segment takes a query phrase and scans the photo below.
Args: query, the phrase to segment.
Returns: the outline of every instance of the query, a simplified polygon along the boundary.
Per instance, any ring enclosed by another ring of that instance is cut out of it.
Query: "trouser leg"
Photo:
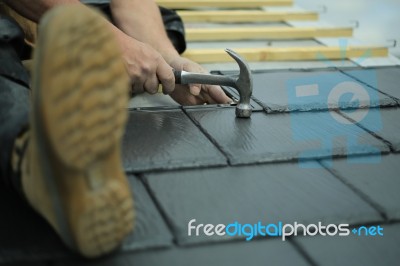
[[[178,53],[181,54],[186,50],[185,31],[183,22],[180,16],[173,10],[162,7],[159,7],[161,15],[163,20],[164,26],[168,36]],[[101,12],[107,16],[113,24],[115,24],[113,18],[109,3],[102,3],[94,4],[92,3],[91,5],[101,10]]]
[[[27,129],[29,117],[29,99],[30,95],[29,82],[29,76],[22,64],[19,56],[20,48],[23,44],[23,34],[21,28],[11,19],[0,15],[0,109],[0,181],[8,187],[13,187],[18,189],[20,180],[16,175],[11,166],[11,157],[15,141],[19,135]]]

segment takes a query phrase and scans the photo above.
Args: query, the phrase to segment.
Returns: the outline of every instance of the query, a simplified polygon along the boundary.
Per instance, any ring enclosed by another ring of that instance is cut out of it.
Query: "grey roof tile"
[[[236,102],[232,104],[215,104],[197,105],[183,106],[181,107],[185,110],[194,109],[212,109],[214,110],[220,108],[227,108],[231,107],[236,106]],[[232,99],[237,102],[240,98],[238,92],[233,88],[224,86],[223,88],[226,94]],[[266,109],[252,99],[250,99],[250,106],[252,107],[252,111],[254,112],[258,112],[263,111]]]
[[[167,247],[172,245],[173,237],[163,219],[146,190],[141,181],[134,176],[129,176],[128,179],[130,183],[134,200],[135,214],[136,214],[134,231],[125,241],[122,247],[122,250],[127,251],[135,250],[158,247]]]
[[[179,104],[172,99],[169,95],[165,95],[162,93],[150,94],[146,92],[143,93],[134,95],[134,96],[130,98],[128,105],[128,108],[135,109],[150,108],[154,108],[156,107],[161,109],[165,108],[174,109],[172,108],[178,109],[180,108],[180,104]]]
[[[235,119],[233,110],[227,108],[215,110],[187,110],[188,114],[210,135],[227,155],[231,164],[240,164],[284,160],[328,157],[334,155],[365,154],[376,153],[380,150],[386,152],[390,150],[388,146],[354,124],[348,124],[340,123],[333,118],[329,112],[310,112],[269,114],[263,113],[254,113],[250,119]]]
[[[225,241],[233,238],[228,236],[204,236],[188,236],[188,222],[193,219],[197,219],[194,224],[207,223],[217,224],[222,223],[227,224],[236,222],[256,224],[259,220],[263,223],[292,222],[296,221],[307,223],[319,221],[330,223],[340,222],[357,223],[370,222],[383,220],[378,212],[374,209],[340,181],[323,168],[308,169],[302,168],[296,163],[285,163],[277,164],[258,165],[197,170],[187,170],[145,174],[144,179],[165,215],[179,243],[188,244],[198,242]],[[242,234],[241,239],[245,238]]]
[[[388,68],[384,67],[386,68],[367,69],[360,71],[344,71],[344,73],[357,79],[391,96],[395,97],[400,104],[400,67],[392,67]],[[374,74],[371,79],[371,73]],[[373,81],[373,84],[371,84],[371,80]],[[365,74],[366,71],[369,74]]]
[[[58,260],[70,258],[76,258],[77,256],[67,249],[58,237],[46,222],[22,201],[14,195],[9,195],[6,193],[0,193],[0,199],[4,204],[0,204],[0,211],[2,215],[0,221],[0,264],[8,262],[21,263],[28,261]],[[128,251],[148,248],[153,247],[166,247],[172,245],[172,236],[141,182],[134,177],[130,177],[129,180],[135,199],[135,206],[137,219],[134,233],[128,237],[122,246],[122,250]]]
[[[88,262],[78,261],[58,263],[54,265],[59,266],[67,266],[72,265],[76,266],[91,265],[106,266],[147,265],[184,266],[188,265],[195,266],[202,266],[206,265],[213,266],[222,266],[227,265],[231,266],[254,265],[265,265],[266,262],[271,265],[309,265],[305,260],[295,249],[289,242],[283,242],[279,240],[270,240],[268,241],[254,241],[249,243],[241,242],[229,243],[213,245],[193,247],[177,248],[145,252],[126,254],[118,256],[112,256],[100,261]]]
[[[348,117],[353,118],[353,120],[358,122],[362,127],[375,134],[379,136],[390,143],[393,150],[400,153],[400,108],[382,108],[376,109],[357,110],[353,112],[348,113],[344,111],[341,112]],[[374,120],[368,119],[360,119],[365,115],[375,116]]]
[[[391,98],[340,72],[333,69],[321,70],[309,70],[264,71],[255,72],[253,75],[254,87],[253,98],[264,106],[274,111],[289,111],[298,110],[302,111],[313,110],[325,110],[339,107],[342,108],[359,108],[359,107],[396,105],[396,101]],[[360,88],[367,93],[359,93],[357,99],[353,100],[350,93],[360,91]],[[338,97],[346,94],[341,91],[345,87],[348,97]],[[222,72],[228,75],[229,72]]]
[[[310,255],[313,261],[318,265],[350,265],[354,266],[383,265],[398,265],[400,260],[400,224],[394,224],[392,225],[382,225],[384,236],[356,236],[352,234],[346,237],[341,236],[331,237],[325,237],[321,236],[315,237],[306,237],[296,238],[295,241],[299,243],[303,250]]]
[[[123,141],[123,165],[127,172],[136,172],[154,169],[164,169],[201,166],[206,165],[222,165],[226,164],[226,159],[221,153],[192,122],[181,110],[165,110],[161,111],[131,111],[125,134]]]
[[[236,89],[229,87],[225,87],[225,86],[223,87],[225,91],[230,97],[236,99],[234,100],[239,100],[240,98],[238,91]],[[263,107],[252,99],[250,99],[250,104],[251,106],[253,111],[263,111],[264,109],[264,107]]]
[[[377,204],[378,208],[384,212],[389,219],[400,219],[400,164],[400,154],[390,154],[373,158],[369,157],[363,158],[354,158],[350,161],[341,159],[333,161],[331,171],[346,183],[352,186],[357,191],[376,204]]]

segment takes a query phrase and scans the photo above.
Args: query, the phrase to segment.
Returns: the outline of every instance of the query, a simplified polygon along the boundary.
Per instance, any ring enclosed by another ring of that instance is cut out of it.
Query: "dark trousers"
[[[11,167],[11,156],[16,138],[28,128],[29,117],[30,95],[29,76],[26,70],[23,66],[21,60],[26,59],[26,55],[29,54],[29,47],[24,44],[24,33],[17,23],[11,18],[0,15],[0,186],[10,187],[20,191],[20,182],[18,174],[13,171]],[[173,11],[164,8],[160,8],[166,30],[170,39],[179,53],[182,53],[186,48],[183,23],[179,16]],[[111,11],[108,4],[97,4],[96,6],[112,21]]]
[[[26,70],[21,63],[21,59],[25,49],[24,44],[24,34],[22,30],[15,21],[10,18],[6,17],[0,15],[0,175],[0,179],[4,181],[3,184],[7,187],[16,187],[17,178],[11,168],[11,155],[15,140],[19,134],[27,129],[29,117],[29,99],[30,95],[29,82],[29,76]]]

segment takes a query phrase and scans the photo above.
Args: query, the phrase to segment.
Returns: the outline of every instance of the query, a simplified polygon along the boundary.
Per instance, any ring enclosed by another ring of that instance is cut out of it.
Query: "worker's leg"
[[[19,47],[15,47],[18,51],[18,53],[23,60],[28,59],[31,55],[31,48],[34,44],[36,40],[37,36],[37,24],[30,20],[20,15],[12,9],[1,0],[0,1],[0,14],[8,17],[13,19],[18,25],[22,30],[24,34],[20,37],[26,42],[19,44]]]
[[[16,189],[21,193],[20,178],[12,169],[11,164],[11,158],[12,152],[16,138],[21,135],[27,130],[28,122],[29,100],[30,95],[29,82],[29,77],[20,60],[21,51],[22,51],[24,35],[21,29],[15,21],[8,17],[0,14],[0,109],[0,185],[9,189]],[[20,146],[22,150],[24,145]]]
[[[178,53],[181,54],[186,50],[185,31],[183,22],[180,16],[173,10],[162,7],[159,7],[161,15],[163,20],[164,26],[168,36]],[[94,1],[90,1],[91,5],[101,10],[102,13],[105,14],[113,23],[113,19],[109,3],[101,3],[102,1],[96,4]]]
[[[129,79],[116,42],[113,35],[99,14],[83,6],[71,5],[53,8],[42,20],[33,60],[32,81],[32,102],[31,106],[29,139],[25,153],[20,162],[22,190],[29,204],[49,222],[67,245],[87,257],[96,257],[111,251],[120,245],[124,237],[133,229],[133,204],[128,182],[122,167],[120,150],[121,140],[127,115],[126,109]],[[15,141],[16,152],[20,142],[27,135],[23,135]]]

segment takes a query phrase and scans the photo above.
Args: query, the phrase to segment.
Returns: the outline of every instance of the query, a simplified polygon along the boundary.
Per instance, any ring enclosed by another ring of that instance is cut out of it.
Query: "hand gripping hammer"
[[[174,70],[175,80],[175,84],[203,84],[214,85],[227,86],[235,88],[239,92],[240,99],[236,107],[236,117],[243,118],[250,118],[252,111],[250,104],[250,99],[252,94],[253,86],[253,82],[250,68],[243,58],[233,51],[229,49],[224,50],[238,63],[240,70],[240,74],[237,76],[223,76],[219,75],[203,74],[191,73],[184,71],[180,71]]]

